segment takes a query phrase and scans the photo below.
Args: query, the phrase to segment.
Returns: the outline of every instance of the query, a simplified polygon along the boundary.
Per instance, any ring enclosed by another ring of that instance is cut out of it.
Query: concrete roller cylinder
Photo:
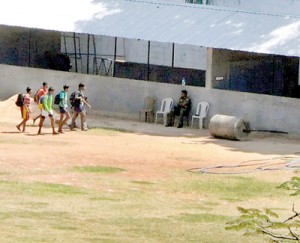
[[[209,124],[209,130],[211,135],[215,137],[228,139],[235,140],[245,140],[247,139],[250,132],[250,124],[242,119],[237,117],[222,115],[217,114],[212,117]]]

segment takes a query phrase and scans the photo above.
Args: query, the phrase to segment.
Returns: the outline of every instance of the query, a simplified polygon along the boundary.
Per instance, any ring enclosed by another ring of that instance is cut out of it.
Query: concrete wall
[[[46,81],[59,92],[65,83],[70,85],[70,91],[77,89],[78,83],[83,81],[86,85],[86,93],[92,106],[91,113],[129,119],[138,119],[139,111],[143,106],[145,96],[153,96],[157,97],[157,108],[160,104],[162,98],[170,97],[177,101],[183,87],[179,85],[168,84],[107,77],[46,70],[5,65],[0,65],[0,100],[4,100],[17,93],[24,91],[27,86],[31,86],[34,91],[40,87],[42,82]],[[286,98],[254,94],[212,89],[198,87],[184,86],[193,102],[193,113],[197,103],[201,101],[208,101],[211,107],[208,115],[208,119],[205,124],[206,126],[209,119],[215,114],[221,114],[240,117],[249,121],[252,128],[259,129],[284,131],[292,133],[300,134],[300,99]]]

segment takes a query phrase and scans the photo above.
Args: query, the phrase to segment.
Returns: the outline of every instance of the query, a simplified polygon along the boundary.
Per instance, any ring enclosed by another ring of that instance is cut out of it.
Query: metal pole
[[[115,65],[117,53],[117,37],[115,37],[115,41],[114,52],[114,56],[113,71],[113,77],[115,77]]]
[[[75,68],[76,74],[78,72],[77,63],[77,57],[76,42],[76,36],[74,31],[73,35],[74,49],[75,54],[74,52],[75,62]]]
[[[174,63],[175,49],[175,43],[172,43],[172,66],[171,64],[172,68],[174,68]]]
[[[66,36],[66,35],[67,34],[63,33],[64,40],[65,54],[69,55],[67,54],[69,54],[67,51]]]
[[[88,34],[87,37],[87,74],[89,74],[89,52],[90,46],[89,48],[90,42],[90,34]]]
[[[94,60],[93,64],[94,66],[94,70],[96,74],[97,76],[98,74],[97,58],[96,47],[95,35],[93,35],[93,44],[94,54],[94,58],[93,62]]]
[[[30,28],[29,33],[28,48],[28,67],[30,67],[31,59],[31,30]]]
[[[148,41],[148,53],[147,68],[147,81],[149,81],[150,77],[150,50],[151,44],[150,46],[150,41]]]

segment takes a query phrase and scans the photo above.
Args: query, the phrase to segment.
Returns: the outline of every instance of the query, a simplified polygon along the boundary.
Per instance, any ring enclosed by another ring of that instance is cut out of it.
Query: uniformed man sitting
[[[183,120],[184,116],[188,116],[189,113],[191,108],[191,101],[189,97],[187,96],[187,92],[186,90],[182,90],[181,92],[181,96],[177,104],[171,111],[167,116],[167,127],[169,126],[173,126],[174,124],[175,116],[179,116],[179,123],[177,127],[178,128],[182,128],[183,126]]]

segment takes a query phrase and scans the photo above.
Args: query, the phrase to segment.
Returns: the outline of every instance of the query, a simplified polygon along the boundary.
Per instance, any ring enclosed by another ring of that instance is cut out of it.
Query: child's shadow
[[[2,132],[0,133],[9,134],[15,134],[20,133],[21,135],[21,132],[19,131],[8,132],[6,131],[7,132]]]

